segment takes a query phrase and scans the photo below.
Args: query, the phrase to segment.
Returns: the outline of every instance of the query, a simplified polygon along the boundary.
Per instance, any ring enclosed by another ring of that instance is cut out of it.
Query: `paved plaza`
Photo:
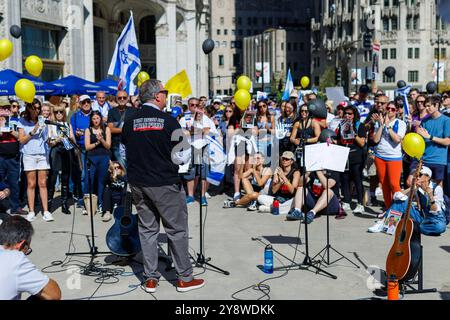
[[[89,250],[87,237],[90,233],[90,221],[88,216],[81,215],[81,210],[77,208],[75,216],[62,214],[59,210],[54,214],[55,222],[46,223],[40,214],[33,224],[35,232],[32,244],[33,252],[29,258],[41,269],[58,260],[66,260],[63,266],[54,265],[44,270],[61,285],[63,299],[74,299],[167,300],[224,300],[235,299],[256,300],[264,295],[261,291],[253,290],[251,286],[271,277],[275,278],[264,283],[270,287],[270,299],[277,300],[333,300],[338,299],[355,300],[376,297],[373,290],[376,283],[366,269],[373,270],[373,266],[384,268],[387,255],[394,238],[383,233],[375,234],[366,233],[375,220],[376,210],[358,216],[350,214],[343,220],[330,219],[330,237],[332,246],[358,265],[359,269],[344,258],[330,265],[322,264],[323,269],[337,276],[336,280],[316,272],[312,267],[308,270],[292,269],[288,272],[276,271],[271,275],[264,274],[258,266],[263,264],[264,243],[271,243],[275,250],[275,267],[288,265],[296,253],[295,261],[301,263],[305,256],[305,232],[302,224],[300,234],[301,243],[296,251],[299,222],[285,220],[285,215],[274,216],[268,213],[249,212],[244,209],[222,209],[222,203],[226,196],[218,196],[209,200],[209,207],[202,213],[206,216],[205,231],[205,255],[212,258],[211,263],[231,273],[227,276],[210,269],[195,268],[194,272],[207,281],[204,288],[183,294],[175,291],[175,271],[166,271],[166,262],[161,258],[160,269],[163,275],[156,293],[152,296],[137,287],[143,269],[140,255],[136,256],[134,262],[120,261],[113,255],[100,255],[94,261],[113,271],[112,276],[103,279],[103,283],[94,276],[80,275],[78,267],[89,262],[89,256],[75,256],[66,259],[73,222],[73,241],[70,252],[81,252]],[[436,293],[406,295],[403,299],[430,299],[435,300],[450,299],[450,231],[438,237],[421,236],[424,249],[424,287],[437,289]],[[317,218],[308,228],[310,257],[315,256],[326,244],[326,216]],[[189,207],[190,251],[195,258],[199,250],[199,208],[197,203]],[[107,251],[105,235],[114,222],[102,223],[100,216],[94,216],[95,238],[99,251]],[[161,257],[167,253],[167,240],[163,233],[160,237]],[[331,251],[331,262],[340,257]]]

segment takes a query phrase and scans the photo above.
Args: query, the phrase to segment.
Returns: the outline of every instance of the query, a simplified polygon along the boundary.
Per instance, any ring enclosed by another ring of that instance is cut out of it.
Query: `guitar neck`
[[[416,181],[421,170],[423,163],[423,162],[421,159],[418,165],[414,174],[412,184],[409,192],[407,208],[404,217],[405,219],[409,219],[410,215],[410,211],[412,204],[412,202],[414,195],[416,187]]]

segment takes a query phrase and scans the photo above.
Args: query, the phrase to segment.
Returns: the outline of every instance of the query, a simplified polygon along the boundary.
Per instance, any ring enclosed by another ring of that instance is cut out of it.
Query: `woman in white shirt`
[[[382,186],[385,205],[386,209],[390,207],[392,203],[393,196],[396,192],[401,191],[400,185],[400,181],[402,169],[402,152],[401,143],[406,133],[407,126],[405,122],[396,118],[398,111],[395,102],[391,101],[386,105],[386,115],[381,115],[377,113],[372,115],[372,119],[375,123],[375,129],[374,142],[377,144],[375,148],[375,163],[377,171],[377,175]]]
[[[43,210],[43,219],[48,222],[54,220],[51,213],[48,210],[47,176],[50,166],[48,158],[49,150],[47,143],[48,132],[47,127],[38,121],[38,117],[41,111],[35,106],[38,104],[27,104],[24,113],[24,117],[20,119],[18,126],[19,137],[19,141],[21,145],[21,152],[23,156],[23,164],[27,179],[27,192],[29,212],[27,216],[28,221],[34,221],[36,216],[35,211],[35,196],[36,180],[39,185],[40,196]]]

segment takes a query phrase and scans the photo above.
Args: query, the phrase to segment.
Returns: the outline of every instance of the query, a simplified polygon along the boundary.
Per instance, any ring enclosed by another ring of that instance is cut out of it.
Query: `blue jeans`
[[[101,155],[99,156],[90,156],[88,157],[92,162],[90,169],[90,175],[89,173],[91,187],[90,191],[94,192],[94,180],[97,174],[97,189],[98,203],[101,207],[103,203],[103,199],[104,181],[105,177],[108,173],[109,162],[111,157],[107,155]],[[87,165],[85,161],[85,170],[84,190],[83,190],[85,194],[89,192],[89,183],[87,169]]]
[[[431,214],[427,214],[423,217],[419,211],[413,206],[411,206],[410,216],[413,220],[419,223],[420,227],[420,232],[423,234],[433,236],[439,235],[445,232],[446,228],[446,219],[442,211],[436,215]],[[403,201],[395,200],[389,209],[389,210],[393,209],[393,210],[404,213],[406,210],[408,201]]]
[[[20,166],[20,162],[18,156],[13,158],[5,158],[0,155],[0,177],[3,179],[7,178],[9,188],[11,193],[9,199],[10,203],[11,213],[14,213],[19,207],[19,188]]]
[[[111,149],[112,155],[113,153],[113,158],[114,158],[124,167],[122,168],[126,168],[126,160],[121,157],[120,150],[120,148],[118,144],[117,146],[113,146]]]

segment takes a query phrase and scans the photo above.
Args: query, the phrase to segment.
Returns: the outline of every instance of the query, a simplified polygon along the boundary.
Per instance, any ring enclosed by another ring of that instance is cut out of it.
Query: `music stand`
[[[334,279],[338,279],[336,276],[322,269],[313,263],[318,263],[313,261],[309,255],[308,225],[306,217],[304,218],[305,236],[305,257],[302,263],[295,263],[285,266],[274,268],[274,271],[296,268],[304,270],[308,270],[310,268],[314,268],[317,273],[321,272]],[[303,183],[303,195],[302,212],[306,212],[306,169],[305,146],[305,125],[301,119],[300,121],[302,128],[299,147],[301,148],[302,156],[302,161],[300,166],[302,175]],[[308,115],[307,122],[312,116],[313,115]]]
[[[352,261],[336,249],[330,244],[330,236],[329,215],[328,204],[329,200],[328,195],[328,183],[329,177],[328,173],[325,174],[326,180],[326,185],[327,195],[326,193],[327,199],[326,216],[327,224],[326,222],[327,236],[327,243],[325,247],[318,253],[312,258],[314,259],[319,256],[321,257],[320,263],[325,262],[328,266],[335,263],[341,260],[341,259],[345,259],[351,263],[358,268],[361,268],[357,264]],[[340,256],[341,257],[332,262],[330,262],[330,250],[332,250]],[[327,258],[325,259],[325,254]]]
[[[70,144],[80,152],[85,155],[85,158],[87,170],[87,178],[89,182],[88,187],[89,198],[90,206],[90,215],[91,237],[91,242],[88,238],[89,252],[67,252],[65,256],[84,255],[90,255],[91,260],[90,261],[86,268],[84,268],[83,274],[87,274],[91,271],[97,272],[98,270],[93,261],[97,255],[110,254],[112,252],[99,252],[97,247],[95,245],[95,241],[94,224],[93,215],[94,217],[92,202],[92,185],[90,177],[91,177],[91,172],[90,170],[93,163],[88,157],[88,152],[81,149],[76,143],[72,142],[65,130],[60,130],[63,134],[68,140]]]
[[[417,277],[417,281],[413,280],[408,281],[401,283],[401,291],[405,294],[411,294],[430,293],[437,292],[437,288],[425,289],[423,287],[423,247],[421,243],[420,246],[420,260]],[[413,287],[414,284],[417,285],[417,289]],[[408,291],[407,287],[411,288]],[[420,237],[420,232],[419,235]]]

